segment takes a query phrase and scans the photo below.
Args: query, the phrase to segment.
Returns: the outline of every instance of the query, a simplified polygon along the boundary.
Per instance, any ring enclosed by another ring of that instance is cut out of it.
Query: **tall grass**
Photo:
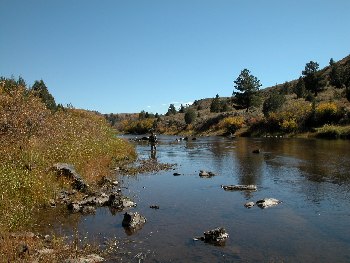
[[[321,138],[336,139],[341,138],[346,139],[350,139],[350,126],[339,126],[329,125],[327,124],[320,128],[317,128],[316,131],[316,137]]]
[[[47,109],[42,101],[23,86],[18,85],[9,90],[5,89],[3,83],[0,83],[0,231],[11,231],[20,229],[31,224],[33,216],[38,208],[46,204],[50,198],[54,198],[62,186],[62,182],[58,181],[50,167],[57,162],[65,162],[72,163],[87,183],[93,184],[101,177],[108,174],[112,165],[122,161],[131,160],[136,157],[135,148],[124,140],[116,138],[113,131],[107,123],[103,116],[95,113],[82,110],[70,109],[63,109],[53,113]]]

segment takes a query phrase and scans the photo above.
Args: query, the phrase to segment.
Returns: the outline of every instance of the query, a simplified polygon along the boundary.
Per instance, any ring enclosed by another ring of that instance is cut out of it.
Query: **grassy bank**
[[[73,164],[77,171],[88,184],[93,185],[103,176],[108,175],[114,165],[130,161],[136,158],[135,148],[124,140],[115,137],[114,132],[103,117],[97,113],[60,107],[53,111],[48,108],[39,96],[19,83],[12,80],[0,81],[0,211],[0,231],[3,237],[1,243],[5,240],[6,233],[22,231],[30,228],[34,221],[36,212],[47,205],[50,199],[54,199],[59,191],[64,187],[71,187],[68,183],[57,179],[55,173],[50,169],[56,162],[64,162]],[[5,257],[4,244],[1,244],[0,254]]]
[[[339,139],[337,138],[346,139],[350,139],[350,126],[342,126],[328,125],[323,126],[323,127],[316,129],[316,134],[314,135],[318,138]]]

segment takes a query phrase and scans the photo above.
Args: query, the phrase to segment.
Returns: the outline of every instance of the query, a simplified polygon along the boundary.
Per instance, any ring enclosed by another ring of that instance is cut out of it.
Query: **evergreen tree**
[[[3,88],[5,92],[9,93],[17,89],[18,87],[17,82],[14,78],[14,76],[13,76],[10,78],[1,77],[0,81]]]
[[[194,109],[191,108],[187,109],[187,110],[184,117],[185,121],[186,124],[190,124],[193,123],[196,117],[196,113]]]
[[[233,92],[233,94],[236,98],[238,103],[244,108],[248,111],[250,107],[254,106],[258,106],[260,102],[258,95],[259,88],[262,86],[259,81],[256,77],[252,75],[248,69],[243,69],[240,74],[234,82],[235,84],[235,89],[239,91],[237,92]]]
[[[275,112],[280,108],[282,107],[286,100],[285,96],[283,94],[279,94],[276,90],[275,92],[272,92],[268,98],[264,101],[263,105],[263,109],[262,109],[265,116],[268,116],[270,112]]]
[[[41,81],[35,81],[31,89],[32,92],[41,99],[46,106],[46,107],[52,111],[54,111],[58,108],[57,107],[54,97],[49,93],[48,89],[45,84],[43,80],[39,80]]]
[[[24,79],[20,76],[19,77],[17,81],[17,83],[19,86],[26,87],[26,83]]]
[[[220,112],[221,110],[221,105],[218,93],[215,98],[212,101],[210,107],[210,112]]]
[[[289,83],[286,81],[283,85],[281,90],[280,93],[284,95],[288,95],[289,93],[290,83]]]
[[[229,111],[229,105],[227,101],[221,101],[220,104],[220,111],[223,112]]]
[[[331,69],[329,75],[330,84],[333,86],[334,86],[337,88],[342,88],[343,82],[343,75],[342,68],[338,65],[333,63],[331,66]]]
[[[306,91],[304,81],[302,77],[299,77],[299,79],[297,83],[294,88],[294,91],[297,96],[297,98],[304,98],[306,95]]]
[[[317,62],[311,61],[310,62],[306,64],[305,68],[302,72],[302,74],[304,77],[305,88],[310,91],[314,93],[315,96],[317,96],[319,92],[323,90],[323,87],[321,83],[321,80],[317,73],[319,66],[319,65]]]
[[[170,105],[166,114],[167,116],[171,115],[175,115],[177,112],[175,107],[174,104],[170,104]]]
[[[345,94],[346,97],[349,102],[350,102],[350,87],[346,87]]]
[[[185,112],[185,108],[182,103],[179,110],[179,113],[184,113]]]
[[[139,114],[138,118],[140,119],[138,120],[142,120],[146,118],[146,114],[144,110],[142,110]]]

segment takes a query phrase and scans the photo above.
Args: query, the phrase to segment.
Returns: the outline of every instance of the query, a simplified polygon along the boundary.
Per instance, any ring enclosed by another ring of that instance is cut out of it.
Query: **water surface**
[[[233,140],[217,137],[202,138],[176,143],[173,136],[160,136],[156,157],[159,162],[176,163],[174,170],[159,172],[155,174],[142,174],[135,176],[117,178],[124,183],[123,193],[133,199],[138,205],[130,211],[138,211],[147,218],[147,222],[142,229],[131,235],[122,228],[123,213],[111,214],[107,208],[100,208],[95,215],[84,217],[76,222],[75,227],[81,238],[102,242],[106,240],[116,240],[115,246],[123,247],[125,253],[116,250],[115,257],[124,262],[350,262],[350,184],[346,178],[350,178],[350,141],[311,140],[307,139],[279,139],[267,138],[261,139],[239,138]],[[206,231],[220,226],[224,227],[230,236],[224,247],[215,246],[198,241],[193,241],[193,237],[200,236]],[[284,201],[278,206],[266,209],[255,207],[248,209],[244,207],[244,203],[261,199],[271,197]],[[228,192],[220,188],[224,184],[255,184],[259,187],[257,192]],[[144,143],[138,143],[137,150],[141,159],[151,158],[150,147]],[[213,171],[217,176],[210,178],[200,178],[198,174],[200,170]],[[66,231],[72,226],[61,224],[61,231]],[[149,205],[159,205],[159,210],[150,209]],[[256,148],[262,149],[260,154],[251,153]],[[179,172],[181,176],[174,176],[173,172]]]

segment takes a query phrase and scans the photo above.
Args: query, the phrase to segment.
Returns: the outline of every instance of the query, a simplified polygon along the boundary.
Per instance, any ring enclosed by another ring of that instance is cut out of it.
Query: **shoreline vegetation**
[[[35,224],[37,212],[49,206],[50,200],[54,200],[62,189],[72,189],[69,181],[63,178],[58,178],[55,172],[51,169],[55,163],[71,163],[87,184],[94,187],[101,178],[109,175],[114,167],[128,164],[136,159],[136,154],[134,146],[128,142],[115,136],[115,132],[106,121],[101,114],[57,105],[49,92],[43,81],[37,82],[31,88],[27,87],[23,79],[19,78],[18,80],[1,78],[0,83],[0,154],[1,158],[0,173],[0,262],[25,262],[33,256],[33,251],[46,248],[47,239],[30,234],[26,234]],[[40,262],[49,262],[53,259],[65,259],[69,255],[79,254],[77,249],[67,245],[62,237],[58,237],[50,241],[51,246],[55,249],[53,254],[41,255]],[[85,249],[83,253],[87,253],[90,249]]]

